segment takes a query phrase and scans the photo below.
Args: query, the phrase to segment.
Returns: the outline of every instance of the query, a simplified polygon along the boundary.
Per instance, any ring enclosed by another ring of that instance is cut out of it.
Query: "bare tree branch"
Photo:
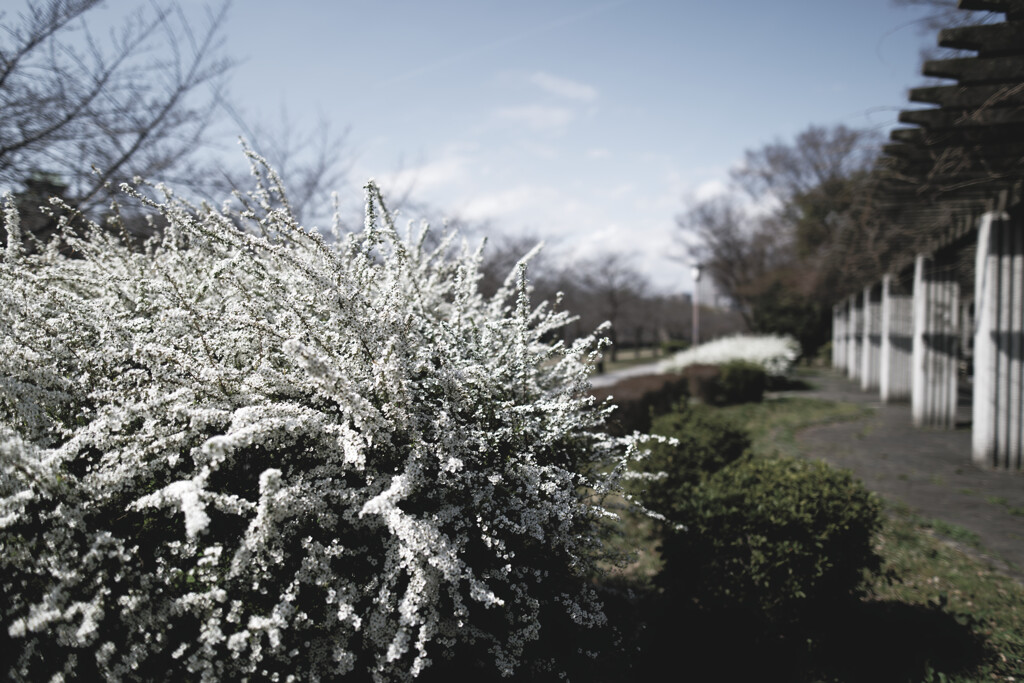
[[[69,194],[87,212],[105,202],[107,184],[140,175],[156,180],[166,179],[184,166],[201,145],[214,111],[214,95],[233,63],[220,55],[228,2],[209,12],[207,26],[197,34],[176,4],[152,2],[152,11],[137,10],[117,29],[101,39],[91,31],[85,20],[87,13],[99,5],[98,0],[51,0],[29,4],[15,19],[4,16],[0,46],[0,184],[15,185],[35,171],[57,174],[69,185]]]

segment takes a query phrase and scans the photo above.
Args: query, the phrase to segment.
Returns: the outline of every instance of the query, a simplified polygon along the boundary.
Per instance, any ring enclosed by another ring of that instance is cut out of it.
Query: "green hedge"
[[[667,533],[661,546],[665,567],[660,580],[664,588],[692,599],[704,608],[750,611],[773,621],[791,621],[812,610],[825,609],[856,594],[866,571],[878,570],[879,560],[872,547],[872,538],[880,523],[880,504],[852,476],[821,463],[789,458],[765,458],[746,456],[708,476],[699,486],[689,488],[686,500],[676,499],[667,516],[686,525],[686,530]]]
[[[656,418],[652,424],[651,433],[678,439],[678,445],[652,443],[644,468],[651,472],[665,472],[665,477],[646,484],[641,496],[647,506],[670,518],[677,517],[676,510],[684,510],[694,494],[693,488],[699,485],[710,475],[743,456],[750,445],[750,438],[746,430],[721,417],[714,411],[697,406],[689,407],[681,406],[673,413]]]
[[[763,367],[754,363],[743,361],[732,361],[721,366],[721,375],[719,379],[720,393],[720,403],[727,405],[762,401],[767,384],[767,374]]]
[[[727,405],[762,401],[768,382],[768,377],[764,368],[757,364],[745,361],[732,361],[719,365],[707,365],[699,364],[686,367],[683,371],[687,384],[688,393],[701,402],[711,405]]]
[[[645,468],[651,472],[665,472],[664,478],[648,483],[639,496],[650,509],[667,517],[661,549],[665,565],[657,580],[670,596],[715,613],[737,612],[778,624],[794,621],[856,595],[866,572],[878,571],[880,561],[873,549],[873,537],[881,522],[879,501],[848,473],[821,463],[792,458],[764,458],[745,453],[751,443],[745,430],[716,414],[713,408],[698,406],[656,420],[651,431],[679,439],[679,446],[663,444],[653,447]]]

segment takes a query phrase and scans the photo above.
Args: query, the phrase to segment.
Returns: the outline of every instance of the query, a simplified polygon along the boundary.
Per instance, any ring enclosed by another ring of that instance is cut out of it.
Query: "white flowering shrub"
[[[479,251],[453,253],[450,239],[434,250],[397,232],[375,186],[367,185],[365,229],[330,243],[295,223],[276,177],[257,163],[257,181],[241,212],[190,205],[159,186],[150,203],[165,227],[160,241],[134,253],[94,225],[87,239],[65,236],[81,258],[66,258],[54,247],[28,257],[20,250],[16,216],[8,199],[5,223],[11,236],[0,268],[0,571],[3,660],[10,679],[223,679],[333,680],[348,674],[359,679],[406,680],[451,657],[472,656],[501,676],[519,672],[533,645],[561,627],[546,615],[590,628],[605,620],[587,580],[601,554],[602,495],[616,488],[636,443],[604,434],[605,410],[586,396],[587,378],[598,353],[596,337],[566,346],[556,340],[568,314],[529,304],[524,265],[492,299],[477,293]]]
[[[660,363],[660,371],[665,372],[680,372],[687,366],[700,364],[719,365],[736,361],[744,361],[761,366],[769,376],[781,377],[787,373],[801,353],[800,345],[793,337],[786,335],[737,335],[712,341],[675,354]]]

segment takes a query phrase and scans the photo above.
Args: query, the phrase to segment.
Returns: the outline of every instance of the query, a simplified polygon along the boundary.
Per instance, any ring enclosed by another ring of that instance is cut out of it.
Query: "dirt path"
[[[811,455],[851,471],[865,482],[866,486],[889,500],[903,503],[921,517],[940,520],[966,529],[980,537],[985,556],[995,568],[1024,582],[1024,474],[981,470],[970,463],[970,428],[947,431],[913,428],[908,404],[881,405],[876,392],[867,393],[838,373],[828,370],[808,379],[815,389],[793,394],[870,405],[874,410],[873,415],[863,420],[809,428],[798,435],[798,441],[809,449]]]

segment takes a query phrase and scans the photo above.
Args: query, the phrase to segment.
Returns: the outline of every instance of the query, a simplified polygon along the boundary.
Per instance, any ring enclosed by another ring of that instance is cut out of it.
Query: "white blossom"
[[[131,251],[98,228],[61,236],[81,258],[67,258],[56,248],[27,256],[10,243],[0,265],[0,617],[12,649],[4,657],[14,680],[169,678],[211,681],[245,678],[332,680],[355,670],[379,680],[408,680],[461,646],[472,644],[503,675],[522,669],[531,643],[542,637],[541,605],[562,605],[567,623],[597,628],[605,620],[586,579],[602,553],[598,534],[611,512],[595,503],[622,478],[622,460],[641,455],[632,440],[610,438],[602,428],[610,407],[596,406],[585,390],[600,341],[592,337],[569,345],[549,341],[570,315],[529,303],[524,261],[494,298],[478,292],[480,255],[447,234],[434,249],[399,236],[375,186],[367,185],[365,228],[331,243],[293,221],[277,176],[256,159],[254,191],[237,197],[242,211],[190,205],[165,187],[125,189],[148,202],[166,230],[142,251]],[[4,221],[14,237],[17,215],[8,200]]]
[[[745,361],[763,367],[768,375],[781,377],[785,375],[799,356],[800,352],[800,345],[792,336],[770,335],[736,335],[715,340],[675,354],[660,363],[658,368],[663,372],[680,372],[687,366],[699,364],[717,365],[735,361]]]

